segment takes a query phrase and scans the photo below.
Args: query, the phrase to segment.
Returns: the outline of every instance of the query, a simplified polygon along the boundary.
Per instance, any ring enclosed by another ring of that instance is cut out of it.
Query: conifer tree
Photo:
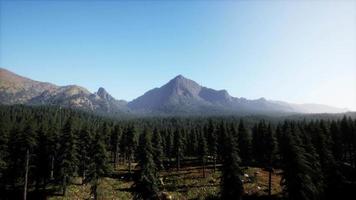
[[[197,153],[199,149],[198,135],[198,131],[194,128],[192,128],[189,135],[190,135],[190,139],[185,149],[187,150],[187,154],[192,156],[196,156]]]
[[[173,148],[173,137],[172,132],[169,128],[167,131],[166,129],[166,137],[165,142],[166,140],[165,145],[166,143],[165,150],[165,157],[169,160],[169,164],[170,163],[174,153],[172,152],[174,151]]]
[[[221,186],[221,199],[241,199],[243,192],[243,185],[240,177],[242,172],[239,165],[240,159],[238,153],[237,145],[233,136],[227,132],[224,122],[220,124],[219,132],[221,135],[223,143],[222,148],[221,155],[223,163],[222,167]]]
[[[114,129],[111,134],[111,147],[113,155],[113,163],[114,169],[115,169],[118,163],[119,146],[120,140],[122,134],[122,130],[120,126],[119,125],[115,125]]]
[[[182,150],[183,145],[182,138],[181,134],[182,134],[179,130],[179,128],[177,128],[174,133],[173,145],[174,153],[176,160],[176,168],[178,172],[180,169],[180,164],[181,160],[183,157],[183,148]]]
[[[289,199],[294,200],[316,200],[321,198],[322,194],[321,189],[315,184],[315,180],[313,180],[314,167],[313,163],[309,162],[308,154],[302,146],[301,147],[300,133],[295,131],[296,127],[285,123],[284,128],[284,132],[281,138],[281,157],[283,161],[282,170],[283,168],[283,173],[282,182],[283,188]]]
[[[17,184],[23,184],[18,180],[22,179],[24,170],[24,165],[25,167],[24,161],[26,157],[26,149],[23,148],[23,138],[22,140],[24,129],[24,124],[21,122],[16,124],[10,131],[9,139],[8,144],[8,158],[7,169],[4,174],[5,175],[6,173],[7,182],[14,190]]]
[[[325,187],[326,195],[328,199],[333,199],[338,198],[341,194],[338,193],[343,189],[339,187],[341,187],[344,180],[343,176],[339,170],[339,167],[330,149],[330,138],[329,131],[322,120],[319,124],[315,124],[313,128],[314,130],[314,141],[315,147],[319,156],[322,172],[325,177],[326,182]]]
[[[208,153],[208,149],[206,139],[203,132],[202,134],[201,132],[199,139],[199,158],[200,156],[201,163],[203,167],[203,176],[205,179],[206,175],[205,169],[206,167],[206,161],[207,157],[206,159]]]
[[[21,136],[22,136],[21,139],[23,147],[25,151],[25,167],[24,186],[24,198],[22,199],[26,200],[27,198],[28,177],[29,173],[30,161],[30,153],[32,152],[36,142],[35,139],[35,133],[34,128],[32,123],[34,123],[32,121],[28,122],[28,123]]]
[[[218,152],[217,147],[217,140],[218,142],[216,131],[212,120],[210,119],[207,126],[207,130],[206,134],[208,139],[207,140],[209,152],[210,155],[212,156],[214,164],[214,173],[216,170],[217,152]]]
[[[50,148],[50,143],[49,138],[47,134],[48,130],[45,124],[42,124],[40,128],[38,129],[37,134],[37,144],[35,149],[36,159],[35,163],[36,167],[35,168],[36,186],[36,190],[38,190],[40,185],[41,182],[44,188],[45,186],[50,173],[50,154],[49,156]]]
[[[136,177],[135,184],[134,186],[136,191],[135,199],[153,200],[158,199],[158,185],[157,170],[153,160],[152,155],[153,150],[152,148],[151,139],[149,136],[149,132],[146,127],[144,131],[140,136],[139,141],[138,158],[139,162],[138,164],[140,169]]]
[[[61,167],[60,173],[62,178],[62,182],[63,196],[65,196],[66,192],[67,184],[69,180],[69,178],[73,176],[77,173],[78,163],[78,155],[77,142],[74,133],[73,120],[70,116],[70,118],[68,118],[63,128],[62,133],[60,152],[60,169]]]
[[[85,181],[89,163],[90,163],[90,158],[91,154],[90,150],[92,143],[91,145],[92,137],[91,132],[88,126],[86,124],[80,131],[78,140],[78,144],[79,148],[78,147],[79,161],[80,165],[79,166],[80,175],[82,176],[82,183],[86,182]]]
[[[127,130],[126,135],[126,139],[125,143],[126,147],[126,151],[128,158],[129,169],[129,173],[131,173],[132,167],[132,161],[135,151],[136,146],[135,144],[135,140],[136,130],[134,126],[132,124]]]
[[[265,135],[264,142],[265,146],[264,147],[264,155],[265,165],[267,168],[269,172],[268,192],[269,196],[271,196],[272,186],[271,181],[272,183],[272,178],[273,164],[276,157],[277,147],[277,143],[274,132],[273,131],[270,124],[269,123],[267,130],[267,135]]]
[[[50,171],[49,178],[50,180],[54,180],[55,178],[55,169],[59,155],[58,154],[60,145],[59,138],[59,127],[57,123],[52,123],[48,130],[48,142],[49,147],[48,151],[50,162]]]
[[[88,172],[88,180],[91,181],[91,185],[92,185],[91,189],[93,194],[94,194],[94,199],[97,199],[97,188],[99,179],[109,172],[110,168],[108,162],[108,154],[106,148],[105,142],[105,138],[102,132],[97,131],[97,134],[96,132],[94,138],[92,141],[90,153],[91,153],[91,159]]]
[[[153,152],[152,151],[154,161],[156,166],[158,170],[162,170],[163,168],[163,147],[161,134],[156,127],[153,132],[152,142]]]
[[[342,134],[339,125],[336,121],[332,121],[330,125],[330,132],[332,140],[332,152],[334,156],[334,157],[337,161],[341,162],[342,160],[344,149],[343,145],[344,145],[342,141]]]
[[[344,158],[343,160],[351,164],[352,165],[352,144],[353,139],[352,138],[352,130],[351,126],[350,121],[346,116],[344,116],[341,121],[340,126],[341,131],[343,140],[344,147],[343,158]]]
[[[8,164],[8,160],[7,160],[9,152],[8,151],[9,134],[10,132],[8,124],[9,124],[9,121],[6,120],[7,123],[5,123],[5,120],[0,122],[0,190],[5,184],[5,175]]]
[[[240,155],[242,163],[246,164],[250,162],[251,160],[251,137],[247,129],[244,124],[243,120],[241,119],[239,123],[238,130],[238,146],[240,151]]]

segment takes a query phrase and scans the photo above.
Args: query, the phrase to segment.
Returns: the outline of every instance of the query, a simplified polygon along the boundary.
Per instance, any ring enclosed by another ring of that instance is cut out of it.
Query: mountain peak
[[[196,82],[181,75],[178,75],[167,84],[165,85],[172,90],[172,92],[178,95],[186,94],[193,95],[193,96],[198,94],[201,88],[201,86],[197,83]]]
[[[179,74],[180,75],[178,75],[173,79],[186,79],[183,75]]]
[[[110,98],[110,96],[108,92],[102,87],[100,87],[97,92],[96,94],[100,97],[104,99],[106,99]]]
[[[100,94],[106,94],[107,92],[103,87],[99,87],[98,91],[97,92],[98,96]]]
[[[189,79],[180,74],[178,75],[172,79],[171,80],[170,82],[179,83],[185,82],[189,82],[193,81]]]

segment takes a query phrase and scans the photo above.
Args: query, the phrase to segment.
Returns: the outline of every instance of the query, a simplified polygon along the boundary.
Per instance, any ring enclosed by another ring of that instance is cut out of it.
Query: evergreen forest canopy
[[[114,177],[114,171],[123,164],[129,168],[125,178],[133,180],[132,191],[134,199],[169,199],[159,173],[177,171],[186,166],[201,166],[202,175],[207,177],[208,169],[219,172],[219,192],[208,199],[251,199],[256,198],[245,192],[242,168],[249,166],[256,166],[266,169],[271,174],[273,170],[281,169],[281,177],[282,197],[271,196],[271,177],[268,190],[269,198],[282,198],[294,200],[339,199],[353,199],[356,185],[356,120],[348,116],[307,116],[304,120],[301,116],[291,117],[284,120],[259,116],[253,116],[241,118],[234,117],[184,118],[141,118],[121,120],[94,115],[86,112],[56,107],[31,107],[15,105],[16,106],[0,106],[0,199],[44,199],[54,193],[66,196],[68,185],[73,184],[73,178],[81,177],[82,183],[89,183],[93,199],[99,199],[99,180],[104,177]],[[53,190],[48,189],[49,185],[53,186]]]

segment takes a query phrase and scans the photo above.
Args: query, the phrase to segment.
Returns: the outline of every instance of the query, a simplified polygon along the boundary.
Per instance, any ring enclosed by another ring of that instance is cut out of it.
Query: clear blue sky
[[[339,1],[335,0],[315,1],[202,1],[94,1],[8,1],[0,0],[1,15],[0,24],[0,66],[36,80],[47,81],[60,85],[75,84],[83,86],[94,92],[102,85],[116,98],[130,100],[137,97],[152,88],[160,86],[175,76],[181,74],[205,86],[217,89],[227,89],[231,95],[238,97],[255,98],[264,97],[268,99],[279,100],[297,103],[321,103],[356,110],[356,2],[351,0]]]

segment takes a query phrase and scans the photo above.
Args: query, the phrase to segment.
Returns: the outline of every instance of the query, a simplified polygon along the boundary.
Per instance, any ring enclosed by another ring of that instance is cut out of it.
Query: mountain
[[[38,105],[57,105],[65,107],[88,110],[97,112],[110,113],[116,113],[127,112],[126,102],[121,100],[117,100],[110,95],[104,88],[100,88],[95,94],[82,87],[74,85],[62,86],[57,86],[53,84],[36,81],[17,75],[5,69],[0,68],[0,97],[1,103],[6,105],[15,104]]]
[[[0,102],[3,104],[22,104],[26,103],[33,98],[39,95],[45,91],[53,91],[58,89],[58,86],[54,85],[54,84],[35,81],[18,75],[0,67]]]
[[[59,86],[49,83],[35,81],[28,78],[17,75],[5,69],[0,68],[0,103],[8,105],[15,104],[38,105],[55,105],[78,109],[82,109],[101,113],[118,114],[130,113],[140,115],[157,115],[161,116],[186,115],[231,115],[264,114],[269,115],[273,114],[282,115],[296,113],[337,113],[346,112],[346,109],[341,109],[323,105],[313,104],[293,104],[280,101],[271,101],[264,98],[253,100],[233,97],[225,90],[216,90],[202,86],[192,80],[186,78],[181,75],[177,76],[161,87],[150,90],[141,96],[130,102],[122,100],[118,100],[111,96],[104,88],[100,87],[97,92],[92,93],[85,88],[75,85]]]
[[[253,100],[249,100],[242,98],[237,98],[230,96],[226,90],[216,90],[201,86],[197,83],[180,75],[179,75],[161,87],[150,90],[143,95],[128,103],[129,108],[137,112],[155,114],[169,114],[167,115],[177,114],[181,115],[188,114],[210,114],[214,115],[223,114],[239,114],[256,113],[279,112],[294,112],[293,108],[286,106],[272,103],[264,99]]]
[[[313,104],[293,104],[277,101],[270,101],[263,98],[254,100],[250,100],[243,98],[238,98],[230,96],[226,90],[216,90],[201,86],[194,81],[179,75],[161,87],[152,89],[141,96],[128,103],[128,107],[134,111],[139,113],[146,114],[181,115],[201,115],[207,114],[211,115],[230,114],[272,114],[295,113],[319,113],[328,112],[330,113],[345,112],[348,110],[321,105]]]
[[[129,108],[139,113],[160,114],[166,114],[170,115],[175,114],[217,114],[220,112],[225,111],[224,106],[230,103],[232,100],[231,96],[224,90],[218,91],[200,86],[200,85],[193,81],[185,78],[181,75],[179,75],[160,88],[153,89],[147,92],[143,95],[128,103]]]

